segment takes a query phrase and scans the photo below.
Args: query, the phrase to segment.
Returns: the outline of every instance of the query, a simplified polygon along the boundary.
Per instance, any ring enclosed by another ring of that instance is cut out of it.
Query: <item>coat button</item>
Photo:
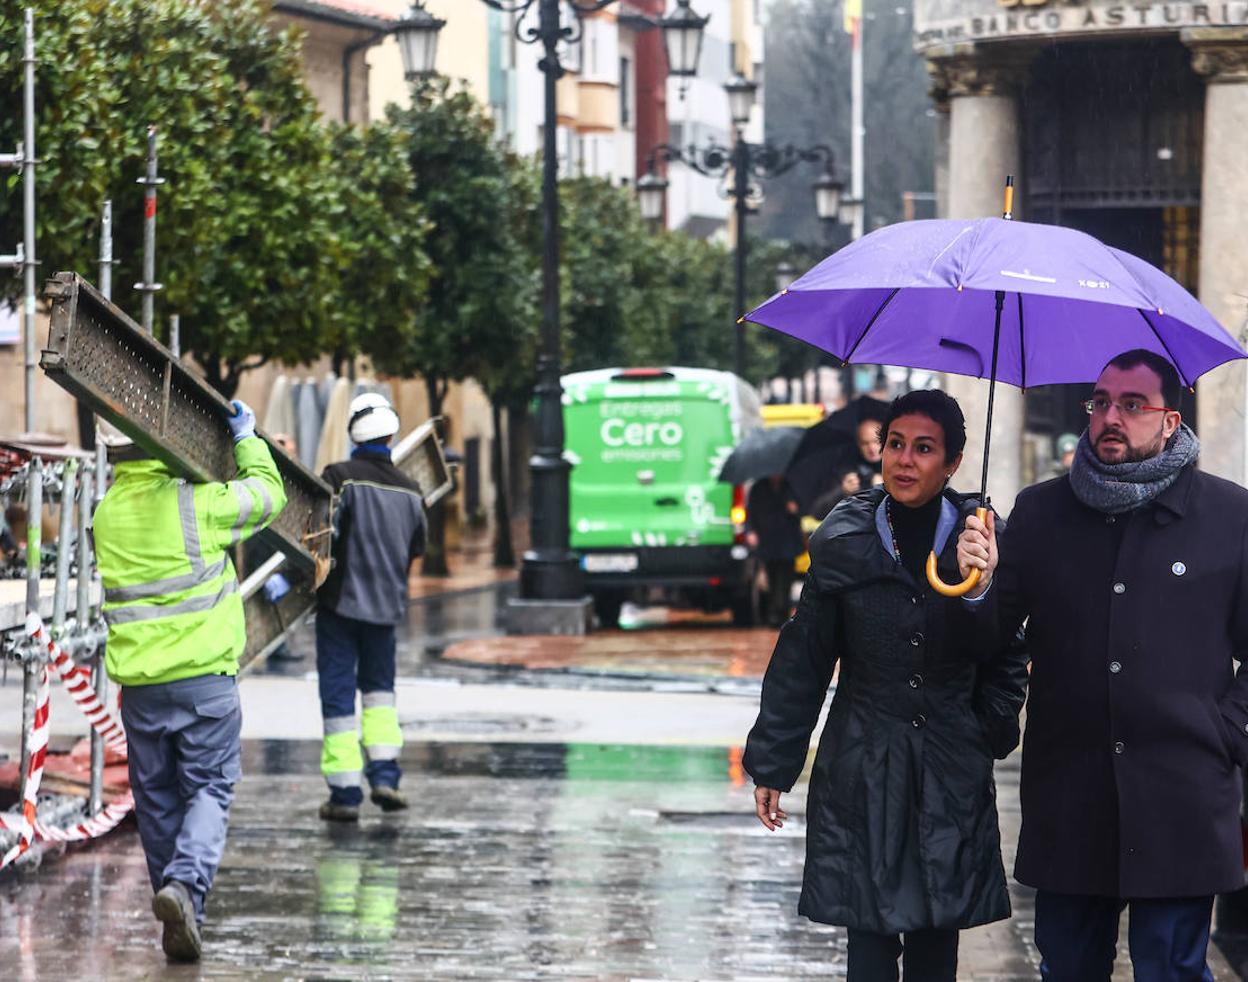
[[[912,721],[912,726],[917,729],[923,728],[926,724],[926,717],[922,714],[918,714]]]
[[[908,683],[911,688],[919,688],[923,683],[923,678],[921,674],[916,673],[909,678]]]
[[[1118,582],[1114,583],[1112,588],[1114,593],[1120,595],[1125,593],[1126,587],[1124,583]]]
[[[1115,741],[1113,749],[1114,749],[1114,753],[1119,755],[1123,754],[1125,750],[1125,746],[1124,742],[1120,741]]]
[[[1106,524],[1110,525],[1114,524],[1116,520],[1116,516],[1112,515],[1107,515],[1105,519]]]
[[[913,595],[911,598],[911,603],[915,605],[919,604],[921,601],[921,597],[917,595]]]
[[[1245,733],[1248,733],[1248,724],[1245,724],[1244,731],[1245,729]]]
[[[922,644],[924,640],[924,637],[922,633],[916,633],[910,640],[911,645],[916,647]]]
[[[1112,661],[1109,666],[1110,672],[1116,674],[1120,672],[1122,668],[1121,663],[1117,661]]]

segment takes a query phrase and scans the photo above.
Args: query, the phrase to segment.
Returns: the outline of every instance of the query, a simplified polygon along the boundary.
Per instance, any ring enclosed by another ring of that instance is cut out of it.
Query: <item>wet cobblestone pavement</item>
[[[161,953],[142,856],[132,824],[93,846],[47,861],[41,870],[0,878],[0,979],[27,982],[74,979],[443,980],[774,980],[844,978],[844,932],[798,918],[805,784],[784,800],[793,819],[782,833],[770,834],[753,819],[751,793],[733,739],[742,739],[757,702],[757,675],[729,679],[753,690],[709,686],[674,694],[668,689],[698,675],[688,665],[644,667],[663,646],[711,653],[771,642],[715,625],[644,625],[638,631],[605,633],[557,672],[537,667],[541,651],[519,652],[503,685],[477,673],[503,669],[441,660],[448,646],[488,640],[505,586],[413,606],[401,655],[400,709],[418,697],[416,715],[405,717],[404,782],[413,810],[391,817],[366,804],[359,827],[326,826],[315,813],[325,793],[319,774],[311,651],[244,684],[246,733],[282,739],[247,739],[228,849],[209,907],[205,960],[200,966],[167,966]],[[1014,918],[962,934],[959,978],[973,982],[1019,982],[1036,978],[1030,891],[1011,882]],[[996,770],[1006,868],[1011,866],[1018,829],[1017,754]],[[476,732],[454,733],[458,709],[475,700]],[[1237,978],[1213,951],[1216,979]],[[1132,978],[1124,951],[1113,982]],[[550,719],[549,731],[519,726],[528,719]],[[592,740],[569,742],[566,733],[592,733]]]

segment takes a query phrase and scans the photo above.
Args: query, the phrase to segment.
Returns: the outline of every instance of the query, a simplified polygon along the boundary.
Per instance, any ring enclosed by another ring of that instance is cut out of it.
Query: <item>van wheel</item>
[[[624,598],[618,594],[605,594],[594,594],[593,599],[595,614],[600,628],[607,629],[613,629],[618,627],[621,610]]]
[[[761,592],[756,578],[752,577],[748,586],[733,596],[730,605],[733,627],[754,627],[760,622]]]

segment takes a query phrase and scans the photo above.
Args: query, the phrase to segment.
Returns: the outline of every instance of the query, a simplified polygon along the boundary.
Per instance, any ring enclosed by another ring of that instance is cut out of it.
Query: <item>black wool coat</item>
[[[1240,768],[1248,761],[1248,674],[1232,665],[1248,656],[1248,491],[1197,470],[1191,465],[1150,504],[1114,517],[1082,505],[1065,476],[1030,488],[1021,493],[1000,544],[1000,566],[978,616],[994,624],[988,648],[1026,619],[1032,667],[1021,778],[1022,825],[1015,875],[1023,884],[1061,893],[1137,898],[1206,896],[1243,886]]]
[[[1026,676],[1025,653],[1014,645],[1005,656],[979,665],[960,638],[962,601],[947,600],[913,578],[882,543],[874,516],[885,495],[878,487],[849,497],[834,509],[811,539],[812,566],[795,615],[782,629],[764,680],[760,711],[747,743],[743,765],[758,785],[789,791],[800,775],[836,662],[841,662],[838,684],[815,758],[807,807],[806,861],[799,912],[813,920],[883,933],[929,928],[965,928],[1009,917],[1010,908],[1001,856],[992,767],[994,755],[1005,756],[1016,744]],[[945,582],[957,581],[955,527],[938,559]],[[976,502],[947,491],[962,520]]]

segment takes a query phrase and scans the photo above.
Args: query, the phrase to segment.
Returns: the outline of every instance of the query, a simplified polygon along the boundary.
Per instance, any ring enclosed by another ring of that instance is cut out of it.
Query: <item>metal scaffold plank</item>
[[[177,473],[191,481],[227,481],[236,474],[232,437],[226,420],[234,411],[225,399],[78,274],[62,272],[49,281],[44,294],[52,302],[48,349],[43,352],[41,365],[50,378],[100,416],[108,420]],[[330,525],[332,494],[330,487],[259,432],[270,448],[285,486],[289,504],[260,538],[269,552],[280,551],[296,566],[312,576],[328,570],[331,544]]]

